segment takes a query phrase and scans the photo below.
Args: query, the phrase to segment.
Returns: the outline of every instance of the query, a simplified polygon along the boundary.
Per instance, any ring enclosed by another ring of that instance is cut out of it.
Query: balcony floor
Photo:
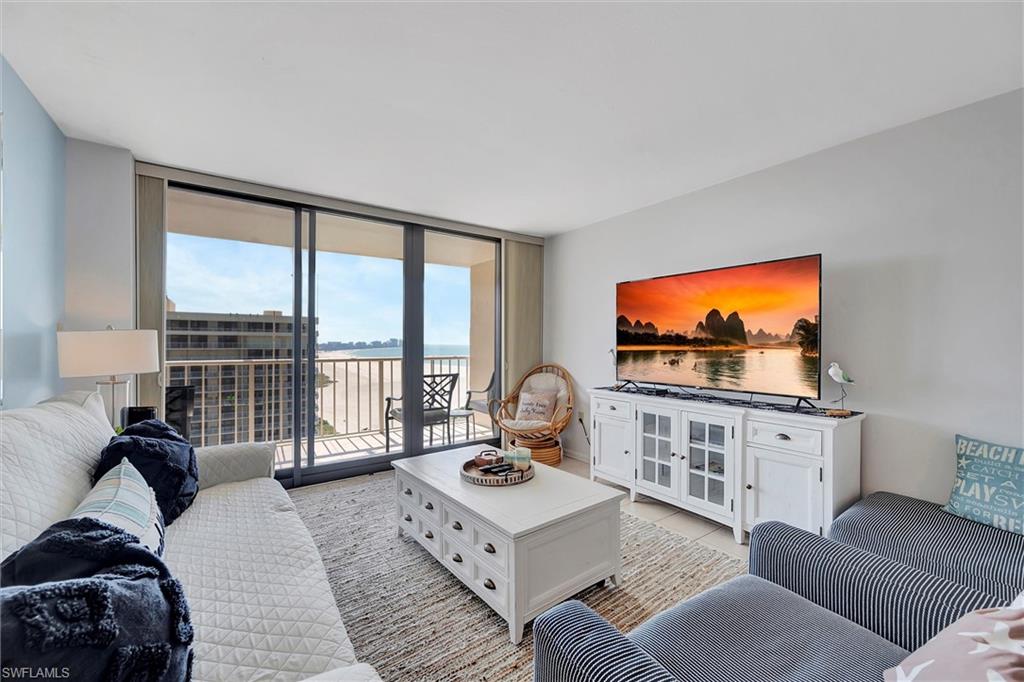
[[[315,442],[315,465],[357,460],[369,456],[386,454],[384,432],[374,431],[366,431],[358,434],[328,436],[317,438]],[[467,434],[467,427],[464,419],[455,419],[452,426],[452,436],[455,444],[485,439],[490,435],[489,429],[482,425],[477,424],[474,438],[472,423]],[[278,443],[274,466],[279,469],[293,467],[293,450],[291,442]],[[400,452],[402,448],[403,430],[399,428],[391,431],[391,452]],[[433,444],[437,446],[445,444],[442,426],[435,426]],[[429,446],[429,432],[425,427],[424,432],[425,444]],[[305,461],[307,449],[304,441],[301,450],[302,456]]]

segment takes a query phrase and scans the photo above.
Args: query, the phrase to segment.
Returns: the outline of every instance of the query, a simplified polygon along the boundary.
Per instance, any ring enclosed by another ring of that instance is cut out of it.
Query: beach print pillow
[[[955,436],[956,478],[945,511],[974,521],[1019,534],[1024,534],[1024,448],[996,444],[960,435]]]

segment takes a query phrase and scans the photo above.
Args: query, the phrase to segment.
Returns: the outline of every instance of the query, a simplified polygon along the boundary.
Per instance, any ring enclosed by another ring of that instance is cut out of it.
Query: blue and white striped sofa
[[[740,680],[881,680],[883,671],[897,663],[937,632],[971,610],[1007,604],[1011,600],[980,588],[959,576],[959,581],[885,555],[880,545],[872,545],[874,551],[819,536],[775,521],[755,526],[750,539],[750,575],[734,579],[667,610],[625,635],[580,602],[566,602],[548,611],[533,622],[536,682]],[[922,519],[920,528],[905,519],[906,512],[890,511],[891,532],[902,538],[936,531]],[[866,515],[879,498],[871,496],[848,511],[852,519]],[[885,532],[881,518],[849,524],[853,527],[874,527],[876,536]],[[996,546],[969,545],[981,555],[1006,549],[998,540]],[[888,551],[898,557],[898,542],[892,542]],[[970,529],[988,538],[988,532]]]
[[[849,508],[834,521],[830,530],[830,538],[854,546],[978,590],[1008,602],[1024,591],[1024,535],[1002,530],[948,513],[940,505],[914,498],[887,492],[879,492],[869,495]]]

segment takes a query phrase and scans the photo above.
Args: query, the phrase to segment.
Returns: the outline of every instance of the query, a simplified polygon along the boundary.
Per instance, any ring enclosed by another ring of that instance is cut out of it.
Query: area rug
[[[393,472],[288,491],[321,552],[336,601],[359,660],[373,665],[386,682],[449,680],[531,681],[534,643],[529,625],[520,646],[510,644],[506,623],[408,536],[397,537]],[[746,572],[746,562],[623,512],[621,532],[623,551],[623,586],[616,588],[592,587],[575,596],[622,630],[627,632],[656,613],[725,580]]]

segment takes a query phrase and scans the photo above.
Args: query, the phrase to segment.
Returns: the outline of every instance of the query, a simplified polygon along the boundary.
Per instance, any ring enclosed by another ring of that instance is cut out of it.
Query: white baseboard
[[[589,457],[587,454],[579,452],[575,450],[571,450],[563,447],[563,455],[569,458],[580,461],[589,463]]]

